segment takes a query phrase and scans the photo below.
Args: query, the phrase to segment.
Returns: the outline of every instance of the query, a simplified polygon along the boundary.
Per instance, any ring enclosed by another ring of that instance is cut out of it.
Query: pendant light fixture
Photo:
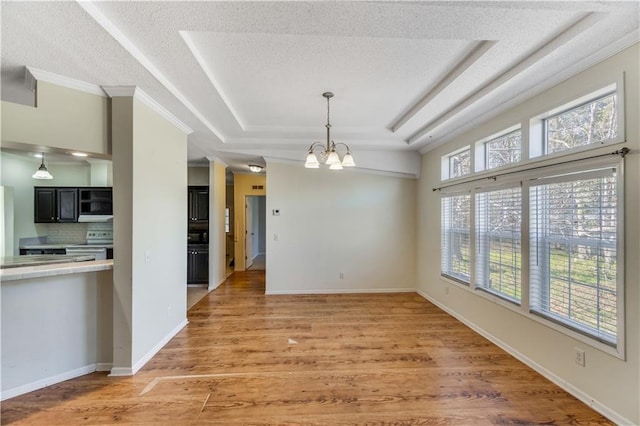
[[[327,99],[327,108],[326,141],[326,145],[321,142],[315,142],[309,147],[305,163],[305,168],[320,168],[320,162],[315,152],[317,147],[321,149],[318,152],[321,161],[330,166],[329,170],[340,170],[344,167],[353,167],[356,165],[353,159],[349,146],[343,143],[335,143],[330,136],[330,98],[335,95],[331,92],[326,92],[321,95]],[[336,148],[343,145],[346,149],[346,152],[341,160]]]
[[[53,177],[49,172],[46,167],[44,161],[44,151],[41,155],[42,162],[39,168],[32,176],[32,178],[37,179],[53,179]]]

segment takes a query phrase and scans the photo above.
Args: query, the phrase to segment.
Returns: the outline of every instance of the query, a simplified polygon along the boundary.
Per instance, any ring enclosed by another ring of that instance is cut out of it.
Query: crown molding
[[[208,156],[204,157],[211,163],[212,162],[223,165],[224,167],[228,167],[229,165],[224,161],[220,158],[215,156]]]
[[[33,92],[36,88],[36,81],[42,81],[60,86],[103,97],[107,97],[107,96],[100,86],[89,83],[53,73],[48,71],[41,70],[30,66],[25,66],[25,85]]]
[[[187,135],[188,135],[194,132],[192,129],[181,121],[152,98],[145,92],[138,88],[136,92],[134,97],[138,99],[142,102],[160,115]]]
[[[220,131],[211,124],[206,118],[188,99],[151,61],[112,21],[105,16],[95,3],[91,1],[79,1],[77,4],[87,13],[119,43],[149,72],[197,118],[217,137],[224,143],[225,139]],[[189,130],[188,134],[193,131],[187,127]]]
[[[103,91],[111,98],[116,97],[134,97],[137,90],[137,86],[102,86]]]
[[[146,92],[135,86],[102,86],[103,91],[111,98],[118,97],[133,97],[139,100],[187,135],[193,133],[193,130],[177,118],[151,97]]]

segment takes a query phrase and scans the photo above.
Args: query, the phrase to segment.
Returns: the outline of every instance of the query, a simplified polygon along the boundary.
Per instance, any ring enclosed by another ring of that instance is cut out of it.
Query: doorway
[[[260,196],[246,196],[245,225],[245,244],[246,266],[246,270],[265,270],[266,260],[266,196],[262,195]]]

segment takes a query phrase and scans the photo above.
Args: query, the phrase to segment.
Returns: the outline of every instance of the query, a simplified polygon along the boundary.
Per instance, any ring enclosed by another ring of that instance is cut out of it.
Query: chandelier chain
[[[328,165],[331,170],[340,170],[344,167],[355,167],[356,165],[353,159],[349,146],[341,142],[337,144],[331,140],[330,133],[331,124],[330,123],[330,98],[335,95],[331,92],[326,92],[321,95],[327,99],[327,111],[326,136],[326,146],[322,147],[322,142],[313,142],[309,147],[305,164],[305,168],[319,168],[320,164],[317,156],[314,150],[322,148],[322,151],[318,153],[323,162]],[[346,148],[346,152],[341,160],[337,150],[338,145]]]

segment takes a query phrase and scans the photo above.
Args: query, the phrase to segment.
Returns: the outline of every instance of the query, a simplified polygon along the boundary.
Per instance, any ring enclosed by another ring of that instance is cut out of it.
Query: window
[[[449,164],[449,178],[454,178],[466,175],[470,173],[471,159],[470,150],[468,147],[467,149],[458,153],[448,156]]]
[[[624,250],[623,179],[615,173],[621,170],[622,161],[611,161],[609,154],[626,154],[626,148],[609,153],[586,154],[601,145],[625,142],[624,79],[621,74],[617,80],[540,114],[522,116],[511,126],[441,157],[441,180],[465,177],[433,189],[444,190],[441,197],[441,275],[467,285],[469,290],[606,352],[624,359]],[[563,163],[563,155],[582,156]],[[487,171],[510,165],[507,171]],[[535,158],[546,161],[535,165]]]
[[[442,274],[454,279],[463,283],[469,283],[470,279],[470,202],[471,198],[470,194],[462,194],[458,195],[446,195],[442,197],[441,202],[442,217],[441,226],[441,245],[442,249],[441,262],[441,270]]]
[[[476,286],[515,303],[520,303],[521,293],[521,188],[516,187],[476,193]]]
[[[544,119],[543,125],[544,129],[545,150],[546,154],[550,154],[592,144],[605,142],[616,138],[618,128],[616,103],[618,98],[614,92],[599,98]]]
[[[485,159],[486,169],[490,169],[518,162],[521,160],[521,131],[519,129],[489,140],[484,143]]]
[[[470,146],[466,146],[466,147],[450,153],[441,157],[441,179],[443,180],[450,179],[467,175],[471,172],[471,151]]]
[[[612,345],[617,344],[618,328],[618,264],[617,259],[618,195],[615,167],[603,170],[567,175],[532,183],[530,190],[530,272],[531,310],[536,313]]]
[[[225,232],[228,233],[230,232],[230,210],[229,208],[225,208]]]

